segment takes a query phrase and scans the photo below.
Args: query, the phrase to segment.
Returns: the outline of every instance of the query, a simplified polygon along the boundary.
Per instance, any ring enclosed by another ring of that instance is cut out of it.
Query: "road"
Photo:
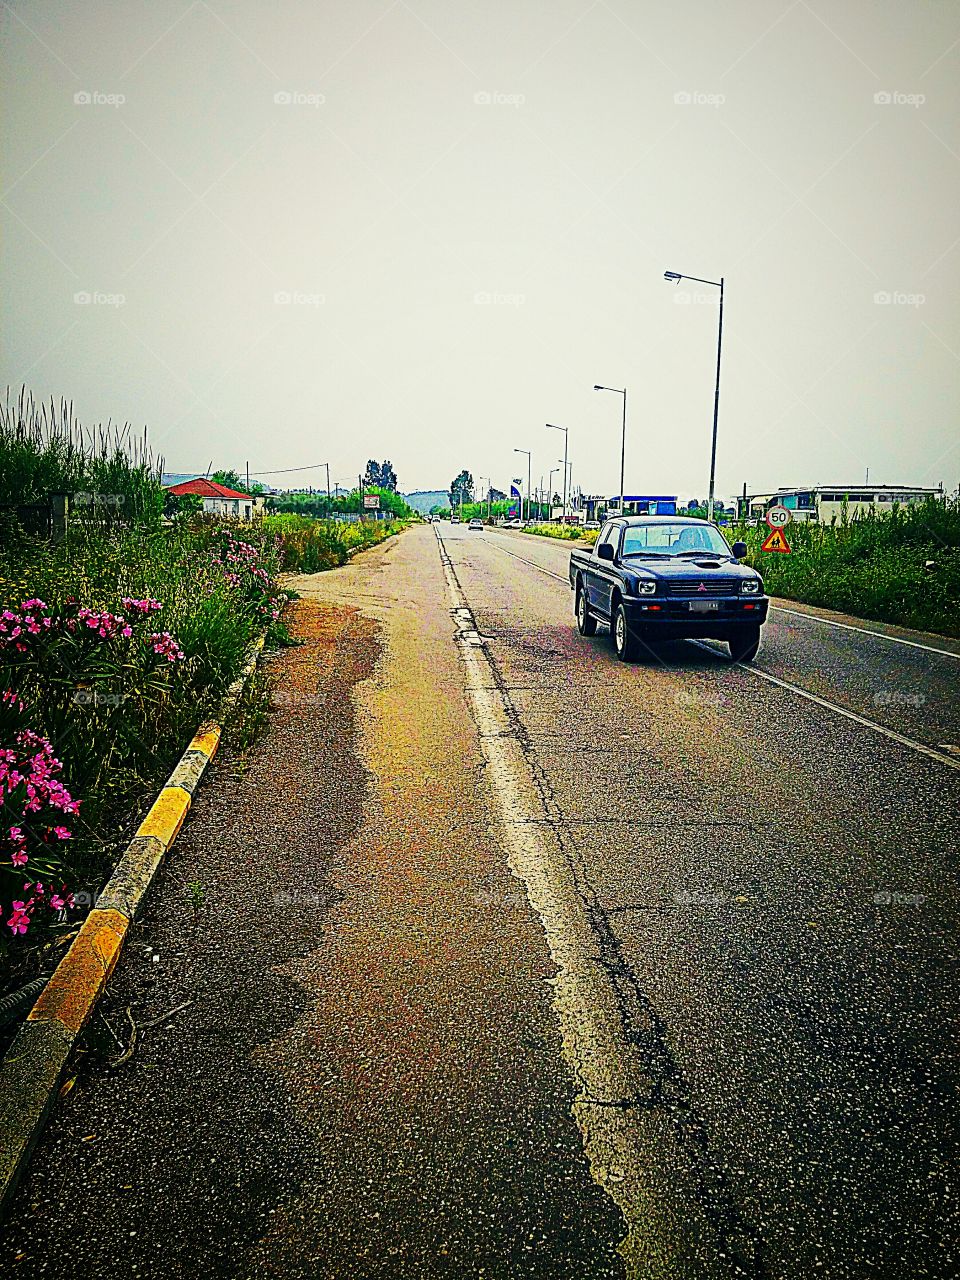
[[[785,605],[772,613],[755,670],[731,665],[719,646],[671,643],[630,667],[616,661],[604,629],[590,640],[576,635],[562,543],[448,525],[417,528],[336,573],[297,580],[305,606],[322,612],[309,647],[279,659],[280,690],[299,687],[291,661],[316,671],[314,700],[282,695],[266,735],[235,784],[221,771],[204,791],[144,926],[145,947],[181,955],[169,972],[132,952],[118,973],[114,1009],[145,999],[145,1014],[196,998],[179,1026],[115,1074],[87,1066],[42,1144],[0,1247],[29,1275],[531,1276],[676,1278],[945,1277],[960,1273],[958,1204],[949,1166],[956,1137],[957,846],[960,644]],[[183,959],[183,882],[207,875],[224,890]],[[289,886],[318,885],[311,911],[290,910]],[[256,855],[262,886],[223,887]],[[227,842],[204,835],[226,811],[235,816]],[[258,1107],[270,1095],[267,1153]]]

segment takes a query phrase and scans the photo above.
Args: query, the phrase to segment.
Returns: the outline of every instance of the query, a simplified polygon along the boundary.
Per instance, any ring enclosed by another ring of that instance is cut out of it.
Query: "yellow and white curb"
[[[126,937],[155,874],[184,823],[201,778],[220,745],[221,724],[210,722],[200,727],[126,849],[117,866],[69,948],[24,1022],[0,1065],[0,1211],[8,1205],[45,1120],[55,1100],[62,1073],[116,965]],[[263,636],[254,644],[241,674],[226,693],[219,719],[235,705],[260,656],[264,641]]]

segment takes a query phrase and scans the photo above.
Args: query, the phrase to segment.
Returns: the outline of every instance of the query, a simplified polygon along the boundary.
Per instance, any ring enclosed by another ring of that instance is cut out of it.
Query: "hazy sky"
[[[463,465],[503,488],[527,466],[513,447],[532,449],[534,485],[562,455],[562,435],[543,429],[548,420],[568,427],[575,482],[596,493],[619,488],[620,398],[592,385],[628,386],[627,491],[706,494],[716,350],[716,289],[664,282],[665,268],[726,282],[717,493],[812,482],[881,481],[956,486],[960,479],[958,271],[960,260],[960,3],[899,0],[729,0],[515,0],[354,0],[344,4],[243,0],[12,2],[1,7],[6,104],[3,121],[3,382],[73,399],[79,417],[146,424],[170,471],[205,470],[209,462],[260,472],[330,460],[333,480],[355,477],[368,457],[392,458],[403,489],[444,487]]]

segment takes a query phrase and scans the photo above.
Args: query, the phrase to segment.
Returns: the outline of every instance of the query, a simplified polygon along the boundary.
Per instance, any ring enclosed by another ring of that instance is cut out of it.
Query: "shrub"
[[[769,531],[765,526],[735,526],[726,532],[731,542],[741,537],[749,547],[748,561],[763,574],[769,593],[862,617],[953,635],[960,635],[960,501],[943,502],[932,498],[921,504],[895,508],[891,513],[868,512],[827,525],[796,523],[784,530],[791,553],[763,553],[759,547]]]

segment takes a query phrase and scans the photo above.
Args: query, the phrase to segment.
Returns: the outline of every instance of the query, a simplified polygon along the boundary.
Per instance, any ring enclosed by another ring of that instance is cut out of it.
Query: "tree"
[[[491,486],[488,492],[488,499],[492,502],[501,501],[507,498],[507,494]]]
[[[382,489],[393,493],[397,492],[398,478],[390,460],[384,460],[381,464],[371,458],[367,464],[364,480],[365,486]]]
[[[458,507],[463,503],[467,503],[473,501],[474,482],[471,474],[465,468],[451,483],[449,494],[451,509]]]
[[[246,488],[237,472],[231,469],[217,470],[209,477],[213,482],[238,491],[246,492]]]

